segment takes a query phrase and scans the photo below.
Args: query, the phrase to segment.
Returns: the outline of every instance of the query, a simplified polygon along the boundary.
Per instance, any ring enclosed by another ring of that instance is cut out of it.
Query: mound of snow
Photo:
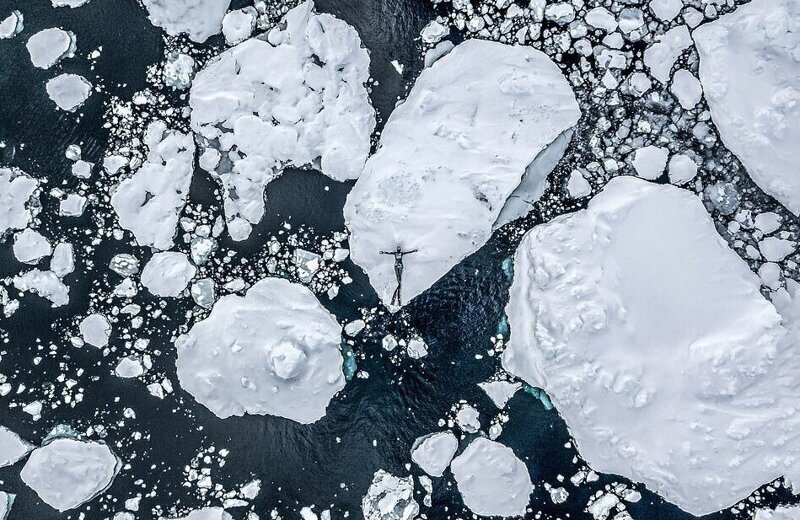
[[[171,36],[176,36],[180,34],[187,34],[192,41],[199,43],[203,43],[210,37],[220,32],[223,18],[230,4],[230,0],[141,0],[148,12],[148,17],[153,25],[163,28]]]
[[[702,515],[723,509],[748,496],[757,487],[784,474],[800,476],[800,439],[792,433],[800,429],[800,361],[788,344],[778,311],[760,294],[760,280],[723,241],[698,196],[677,187],[653,184],[633,177],[617,177],[590,201],[587,209],[533,228],[524,238],[515,256],[515,275],[507,310],[512,334],[502,360],[505,369],[547,392],[564,418],[585,460],[597,471],[621,475],[644,484],[691,514]]]
[[[111,449],[105,443],[84,441],[68,438],[58,438],[32,452],[20,474],[21,478],[45,503],[62,512],[79,506],[97,496],[108,488],[119,471],[121,463]]]
[[[755,0],[697,29],[692,33],[700,56],[700,78],[714,121],[726,146],[739,157],[752,178],[763,190],[777,199],[796,215],[800,215],[800,175],[796,172],[800,160],[800,34],[800,4],[795,0]]]
[[[218,300],[208,317],[194,325],[189,332],[177,339],[177,373],[182,387],[220,418],[246,414],[268,414],[287,418],[302,423],[312,423],[324,416],[326,408],[333,396],[345,386],[342,369],[343,359],[339,349],[341,341],[341,327],[333,316],[323,308],[311,291],[303,286],[278,278],[267,278],[253,285],[245,296],[229,295]]]
[[[64,73],[46,82],[46,90],[51,100],[62,110],[72,112],[78,108],[90,97],[92,90],[92,84],[82,76],[75,74]]]
[[[44,69],[48,69],[66,57],[72,57],[76,49],[76,39],[74,33],[57,28],[49,28],[36,33],[30,37],[26,45],[32,64],[36,67]]]
[[[533,487],[527,467],[513,452],[509,447],[479,436],[461,454],[452,461],[451,468],[465,505],[475,514],[488,516],[521,516],[525,513]]]
[[[35,194],[39,184],[37,180],[28,176],[19,170],[7,168],[0,168],[0,239],[11,230],[20,230],[26,228],[32,219],[34,211],[38,209],[38,201]]]
[[[14,464],[20,460],[31,451],[32,447],[29,443],[21,439],[18,435],[7,428],[0,426],[0,467],[5,467]]]
[[[160,121],[155,121],[149,125],[144,137],[144,143],[148,148],[148,155],[144,163],[133,175],[120,183],[111,198],[111,203],[119,218],[120,226],[134,234],[139,245],[165,250],[171,248],[176,234],[179,217],[186,203],[192,178],[195,147],[192,135],[170,130]]]
[[[260,221],[264,213],[264,191],[267,184],[279,175],[284,167],[312,165],[334,180],[354,179],[360,175],[370,147],[370,136],[375,125],[375,119],[364,84],[369,78],[369,56],[356,31],[346,23],[328,14],[315,14],[312,2],[306,2],[288,12],[281,23],[269,32],[266,40],[250,39],[223,53],[197,74],[191,88],[191,127],[219,152],[208,167],[220,179],[224,194],[224,206],[231,238],[242,241],[249,236],[252,225]]]
[[[383,131],[379,150],[368,160],[363,174],[349,196],[343,213],[352,235],[350,242],[352,259],[366,271],[374,288],[384,303],[389,304],[396,285],[393,257],[380,251],[393,251],[398,246],[417,253],[406,255],[402,298],[405,303],[420,294],[464,258],[486,243],[507,200],[521,184],[536,198],[543,192],[546,180],[540,173],[524,179],[526,169],[544,149],[577,122],[581,114],[572,92],[557,66],[544,54],[528,47],[512,46],[477,39],[464,42],[420,74],[407,99],[393,111]]]
[[[431,476],[440,477],[450,463],[458,448],[458,440],[452,432],[447,431],[427,435],[416,440],[411,452],[411,458],[422,469]]]
[[[142,272],[141,279],[142,284],[154,295],[164,297],[178,297],[187,287],[189,283],[198,270],[191,262],[185,253],[177,252],[161,252],[154,254],[145,266]]]
[[[362,510],[365,520],[414,520],[419,512],[419,505],[414,499],[414,485],[412,476],[402,478],[392,475],[384,470],[377,470],[367,493],[362,500]]]

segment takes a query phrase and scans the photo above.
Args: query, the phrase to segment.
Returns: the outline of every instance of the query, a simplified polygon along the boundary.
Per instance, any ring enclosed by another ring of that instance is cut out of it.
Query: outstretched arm
[[[393,252],[381,251],[380,250],[380,254],[394,254]]]
[[[414,250],[407,251],[400,253],[403,255],[405,255],[417,252],[419,251],[416,249]]]

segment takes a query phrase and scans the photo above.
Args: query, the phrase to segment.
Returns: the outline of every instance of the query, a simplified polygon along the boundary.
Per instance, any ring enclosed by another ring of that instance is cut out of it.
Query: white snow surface
[[[381,469],[375,472],[372,483],[362,501],[362,511],[365,520],[415,520],[419,511],[419,505],[414,498],[414,484],[412,476],[404,477],[397,477]]]
[[[24,28],[24,16],[19,10],[13,10],[9,15],[0,22],[0,39],[8,39],[12,38],[21,32]]]
[[[444,431],[431,434],[417,439],[412,447],[411,456],[412,460],[430,476],[440,477],[450,463],[458,448],[458,440],[454,434],[450,431]]]
[[[700,56],[700,77],[714,122],[725,145],[738,156],[752,178],[765,192],[774,197],[796,215],[800,215],[800,176],[796,170],[800,160],[800,36],[800,3],[795,0],[755,0],[697,29],[692,33]]]
[[[478,385],[490,398],[497,408],[503,409],[507,403],[521,388],[522,384],[518,382],[510,382],[500,380],[481,383]]]
[[[169,249],[173,246],[180,214],[186,203],[189,193],[193,170],[195,147],[192,135],[168,129],[163,121],[155,121],[149,125],[143,140],[148,148],[147,158],[141,167],[130,177],[119,183],[111,198],[111,203],[119,218],[120,227],[132,231],[139,245],[152,247],[161,250]]]
[[[354,28],[331,15],[314,13],[312,2],[306,2],[286,13],[282,24],[271,30],[266,39],[252,38],[222,53],[197,74],[192,85],[190,103],[192,108],[191,123],[193,130],[221,152],[223,160],[213,167],[223,187],[224,207],[229,231],[233,240],[245,240],[264,214],[264,193],[266,185],[280,174],[284,167],[312,165],[324,174],[338,181],[357,178],[361,173],[370,148],[370,137],[375,125],[375,116],[364,83],[369,79],[369,56]]]
[[[120,461],[109,447],[104,443],[66,438],[58,438],[32,452],[20,474],[21,478],[45,503],[62,512],[76,507],[92,499],[109,487],[121,467]]]
[[[223,18],[227,11],[231,0],[141,0],[148,12],[148,17],[153,25],[163,28],[170,35],[187,34],[192,41],[199,43],[203,43],[210,37],[220,32]]]
[[[465,505],[475,514],[487,516],[520,516],[525,513],[533,487],[526,465],[517,457],[509,447],[483,437],[478,437],[457,457],[452,461],[451,468]]]
[[[672,28],[656,38],[653,44],[645,50],[643,58],[645,64],[648,68],[652,76],[664,84],[668,83],[672,66],[673,66],[682,52],[692,45],[692,39],[688,29],[685,25],[680,25]]]
[[[188,515],[176,518],[170,517],[169,520],[232,520],[233,517],[222,508],[218,507],[207,507],[190,512]],[[164,516],[161,520],[167,520]]]
[[[32,264],[36,264],[43,258],[49,256],[52,252],[52,247],[49,241],[37,231],[28,228],[16,234],[14,238],[13,251],[17,260],[23,263]]]
[[[327,405],[335,394],[344,388],[343,359],[339,349],[341,341],[341,326],[306,287],[278,278],[266,278],[253,285],[244,296],[227,295],[217,301],[208,317],[194,325],[188,333],[177,338],[177,373],[182,387],[218,416],[222,418],[247,414],[268,414],[287,418],[302,423],[312,423],[324,416]]]
[[[32,446],[6,427],[0,426],[0,467],[5,467],[13,464],[20,460],[31,451]]]
[[[69,302],[69,287],[65,285],[55,273],[51,271],[43,271],[39,269],[33,269],[13,278],[13,283],[16,288],[21,291],[29,291],[38,295],[51,301],[53,307],[57,307],[65,305]]]
[[[26,228],[32,218],[32,210],[36,201],[34,195],[39,185],[38,181],[18,170],[7,168],[0,168],[0,237],[4,236],[9,230],[20,230]]]
[[[773,510],[763,509],[757,510],[755,515],[754,520],[796,520],[800,519],[800,507],[794,506],[795,507],[787,506],[780,506]]]
[[[57,76],[46,83],[46,90],[51,100],[62,110],[72,112],[78,108],[91,96],[92,90],[92,84],[82,76],[75,74],[66,73]]]
[[[98,348],[105,347],[108,343],[112,330],[111,324],[104,315],[97,313],[93,313],[84,318],[79,325],[79,329],[82,339],[88,344]]]
[[[185,253],[177,252],[161,252],[154,254],[145,266],[142,272],[141,279],[142,284],[154,295],[164,297],[178,297],[187,287],[191,279],[195,276],[197,269],[191,262]]]
[[[423,292],[461,260],[484,245],[509,196],[521,185],[526,169],[543,150],[578,121],[580,112],[572,91],[556,65],[545,54],[530,48],[474,39],[461,44],[421,73],[406,100],[393,111],[382,133],[379,150],[368,160],[363,174],[348,197],[344,212],[350,236],[352,260],[364,269],[380,298],[389,305],[396,283],[392,256],[380,253],[401,248],[419,251],[404,257],[403,303]]]
[[[567,423],[586,462],[597,471],[622,475],[644,484],[688,512],[699,516],[723,509],[748,496],[755,488],[784,474],[796,479],[800,474],[800,402],[796,389],[800,380],[800,362],[787,338],[799,338],[800,331],[787,336],[778,312],[759,292],[760,280],[718,235],[712,221],[697,195],[673,186],[653,184],[633,177],[615,177],[583,210],[535,227],[524,238],[515,256],[515,276],[507,309],[512,334],[502,360],[505,369],[547,392]]]
[[[71,57],[74,53],[76,49],[76,39],[74,33],[58,28],[49,28],[38,32],[31,36],[26,45],[32,64],[36,67],[44,69],[48,69],[66,57]]]

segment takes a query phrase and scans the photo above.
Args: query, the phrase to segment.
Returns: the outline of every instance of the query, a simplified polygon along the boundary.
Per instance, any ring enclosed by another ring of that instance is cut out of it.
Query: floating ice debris
[[[101,314],[95,313],[89,315],[81,321],[79,328],[81,336],[84,342],[95,347],[100,348],[105,347],[108,343],[112,330],[111,325],[106,317]]]
[[[20,438],[17,434],[5,427],[0,426],[0,467],[5,467],[14,464],[20,460],[32,450],[32,446],[28,443]]]
[[[458,440],[452,432],[448,431],[444,431],[418,438],[415,442],[411,452],[411,457],[414,462],[429,475],[440,478],[450,463],[458,448]]]
[[[19,10],[13,10],[7,17],[0,22],[0,39],[7,39],[12,38],[24,30],[24,16]]]
[[[649,7],[659,20],[666,22],[673,20],[680,12],[683,7],[683,2],[680,0],[651,0],[649,3]]]
[[[49,28],[36,33],[30,37],[26,45],[32,64],[36,67],[44,69],[48,69],[60,61],[65,58],[74,56],[76,49],[76,39],[74,33],[57,28]]]
[[[12,508],[16,495],[1,491],[0,492],[0,520],[6,520]]]
[[[109,268],[121,276],[125,277],[133,275],[139,272],[139,260],[133,255],[122,253],[114,256],[109,263]]]
[[[52,247],[49,241],[42,235],[36,231],[31,229],[25,229],[14,236],[13,252],[17,260],[23,263],[30,264],[36,264],[43,258],[49,256],[52,252]]]
[[[756,0],[696,29],[693,35],[700,57],[700,76],[713,119],[725,145],[738,156],[755,182],[766,192],[777,199],[796,215],[800,215],[800,178],[797,174],[797,165],[800,161],[800,79],[800,56],[798,52],[800,28],[800,3],[793,0]]]
[[[206,308],[210,308],[214,305],[216,291],[215,290],[215,284],[213,280],[209,278],[202,278],[193,283],[190,290],[191,295],[195,302],[202,307]]]
[[[470,433],[476,433],[480,428],[480,417],[479,413],[475,408],[468,404],[464,403],[459,408],[456,414],[456,423],[463,432]]]
[[[178,297],[187,287],[191,279],[195,276],[197,269],[183,252],[161,252],[154,254],[142,271],[141,282],[153,295],[165,297]]]
[[[365,520],[414,520],[419,512],[419,505],[414,499],[414,485],[412,475],[404,478],[397,477],[381,469],[375,472],[372,483],[362,501],[362,509]]]
[[[666,167],[669,153],[667,149],[655,146],[646,146],[636,150],[632,162],[632,164],[638,176],[650,180],[654,180],[660,177]]]
[[[369,78],[369,57],[354,29],[331,15],[314,13],[312,2],[306,2],[286,13],[281,24],[268,33],[267,40],[252,38],[222,53],[197,74],[192,85],[190,101],[192,129],[204,138],[206,146],[218,147],[222,158],[212,169],[223,185],[224,206],[229,232],[234,240],[245,240],[264,214],[264,191],[267,184],[281,173],[283,167],[312,165],[334,180],[354,179],[360,175],[370,147],[370,136],[375,125],[375,118],[364,84]]]
[[[776,237],[767,237],[759,242],[759,249],[766,260],[772,262],[779,262],[795,252],[797,245],[794,241],[783,239]]]
[[[87,4],[92,0],[52,0],[53,7],[65,7],[76,8]]]
[[[195,70],[195,60],[190,56],[186,54],[173,52],[168,54],[164,69],[164,83],[173,88],[182,90],[187,88],[191,85]]]
[[[93,164],[82,160],[78,160],[72,165],[71,170],[72,173],[75,177],[83,179],[87,179],[91,177],[92,169],[94,166]]]
[[[87,198],[78,194],[68,194],[64,199],[60,201],[59,208],[59,215],[69,217],[78,217],[82,215],[87,205]]]
[[[84,441],[70,438],[56,438],[47,444],[33,451],[21,472],[21,478],[45,503],[62,512],[79,506],[97,496],[110,486],[121,466],[120,461],[109,447],[105,443]]]
[[[124,180],[118,185],[111,198],[111,203],[119,218],[120,227],[132,231],[139,245],[153,247],[160,250],[166,250],[173,246],[180,214],[187,201],[193,172],[195,145],[192,135],[168,129],[165,123],[156,120],[148,126],[143,142],[148,148],[148,155],[142,166],[130,177]]]
[[[19,290],[24,292],[29,291],[51,301],[53,307],[66,305],[69,301],[69,289],[59,278],[56,274],[51,271],[43,271],[38,269],[34,269],[13,278],[13,284]]]
[[[409,357],[413,359],[419,359],[428,355],[428,347],[426,343],[422,340],[417,338],[412,338],[407,342],[406,351]]]
[[[59,278],[63,278],[74,271],[75,263],[74,251],[73,246],[69,243],[63,242],[56,245],[53,251],[50,263],[50,270]]]
[[[800,516],[800,507],[794,506],[780,506],[774,509],[758,509],[755,513],[754,520],[797,520]]]
[[[691,46],[692,40],[688,28],[684,25],[679,25],[669,30],[661,36],[657,37],[655,42],[644,51],[644,63],[650,71],[651,75],[665,85],[669,82],[671,69],[677,59],[683,51]]]
[[[116,376],[122,378],[135,378],[145,374],[145,368],[142,363],[138,358],[131,356],[121,358],[114,370]]]
[[[420,34],[422,41],[427,44],[435,44],[450,34],[450,28],[441,24],[436,20],[432,20],[424,27]]]
[[[567,185],[567,189],[571,198],[580,198],[590,195],[592,189],[590,184],[579,170],[573,170],[570,174]]]
[[[233,517],[222,508],[218,507],[208,507],[190,512],[188,515],[174,518],[173,517],[167,518],[163,517],[159,520],[233,520]]]
[[[491,381],[478,384],[483,391],[488,395],[497,408],[503,409],[507,403],[521,388],[522,384],[518,382],[500,381]]]
[[[76,110],[90,97],[92,90],[92,84],[80,75],[66,73],[55,77],[47,82],[46,86],[46,90],[50,98],[60,109],[71,112]]]
[[[682,107],[687,110],[693,109],[700,101],[702,97],[702,87],[700,81],[689,71],[685,69],[678,69],[673,76],[672,83],[669,90],[675,95]]]
[[[304,286],[276,278],[267,278],[253,285],[244,296],[228,295],[219,299],[208,317],[196,324],[176,341],[178,352],[177,371],[181,386],[220,418],[248,414],[268,414],[287,418],[302,423],[312,423],[324,416],[326,408],[333,396],[345,386],[340,349],[341,327],[335,319]]]
[[[192,41],[199,43],[203,43],[210,37],[220,32],[223,18],[230,4],[230,0],[141,0],[148,12],[148,17],[153,25],[163,28],[171,36],[176,36],[182,33],[187,34]]]
[[[222,22],[222,32],[228,45],[235,45],[240,43],[249,38],[255,28],[258,14],[254,8],[250,7],[231,11],[226,14]]]
[[[512,334],[503,357],[504,368],[547,392],[570,428],[583,458],[597,471],[621,475],[644,484],[690,513],[701,516],[730,506],[760,486],[782,475],[800,475],[800,443],[786,433],[800,427],[797,387],[800,361],[783,339],[785,334],[778,311],[760,294],[760,280],[718,235],[712,219],[696,195],[672,186],[652,184],[633,177],[617,177],[590,202],[587,209],[535,227],[525,236],[515,256],[515,275],[507,308]]]
[[[39,184],[37,180],[18,170],[7,168],[0,168],[0,239],[11,230],[21,230],[26,228],[39,208],[38,199],[35,194]]]
[[[368,160],[365,171],[350,194],[344,212],[351,233],[351,258],[366,271],[374,288],[385,304],[390,304],[396,285],[393,258],[380,252],[394,250],[398,245],[417,252],[404,256],[402,301],[407,302],[428,288],[448,270],[487,241],[507,199],[524,181],[525,168],[553,141],[577,122],[580,113],[572,91],[556,65],[545,54],[530,48],[473,39],[464,42],[420,74],[406,101],[393,111],[382,133],[380,149]],[[543,187],[547,179],[534,176],[531,184]]]
[[[670,159],[668,167],[668,175],[671,183],[678,185],[687,183],[694,179],[698,171],[698,167],[695,161],[689,156],[681,154],[676,154]]]
[[[525,513],[533,487],[527,468],[509,447],[479,436],[461,454],[452,461],[451,468],[465,505],[474,513],[487,516],[520,516]]]

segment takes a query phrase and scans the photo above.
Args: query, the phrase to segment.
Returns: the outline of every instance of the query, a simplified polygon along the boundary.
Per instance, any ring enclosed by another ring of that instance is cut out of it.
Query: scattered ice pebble
[[[56,245],[53,251],[50,263],[50,270],[59,278],[64,278],[65,276],[74,272],[75,264],[74,250],[72,244],[65,242],[63,242]]]
[[[106,317],[99,313],[95,313],[88,316],[82,320],[79,326],[79,331],[84,342],[98,348],[102,348],[107,345],[112,331],[111,325]]]
[[[26,45],[32,64],[36,67],[44,69],[48,69],[60,61],[65,58],[74,56],[76,48],[76,39],[74,33],[58,28],[49,28],[38,32],[31,36]]]
[[[573,170],[571,173],[567,183],[567,190],[570,196],[575,199],[585,197],[591,194],[591,186],[579,170]]]
[[[450,28],[442,24],[435,20],[432,20],[424,27],[420,34],[422,41],[427,44],[433,44],[437,43],[450,34]]]
[[[48,256],[52,253],[52,247],[49,241],[37,231],[28,228],[16,234],[14,238],[13,250],[15,258],[20,262],[33,265],[38,263],[42,259]]]
[[[697,164],[695,162],[691,157],[681,154],[676,154],[670,159],[668,169],[668,175],[671,183],[678,185],[688,183],[696,177],[698,170]]]
[[[796,215],[800,215],[800,178],[797,174],[797,166],[800,162],[800,80],[800,58],[798,54],[800,27],[800,3],[794,0],[756,0],[696,29],[693,34],[700,57],[699,73],[711,114],[723,142],[742,162],[753,181]]]
[[[632,162],[632,164],[638,176],[650,180],[654,180],[661,176],[666,167],[669,153],[667,149],[661,147],[649,145],[636,150]]]
[[[414,485],[412,475],[404,478],[397,477],[381,469],[375,472],[372,483],[362,501],[362,512],[365,520],[415,520],[419,512],[419,505],[414,499]]]
[[[686,110],[691,110],[701,101],[703,89],[700,82],[691,72],[685,69],[679,69],[674,73],[670,90],[676,97],[682,107]]]
[[[195,276],[197,269],[183,252],[160,252],[154,254],[142,271],[141,282],[153,295],[164,297],[178,297],[187,287],[191,279]]]
[[[472,512],[479,515],[508,517],[524,515],[533,489],[527,467],[514,453],[511,448],[479,436],[461,454],[452,461],[451,468],[464,503]]]
[[[388,352],[392,351],[398,346],[398,342],[394,336],[390,334],[383,337],[381,342],[382,348]]]
[[[51,301],[53,307],[57,307],[65,305],[69,302],[69,288],[59,278],[56,274],[51,271],[43,271],[38,269],[34,269],[13,278],[13,284],[19,290],[24,292],[29,291],[38,295]]]
[[[90,97],[92,90],[92,84],[80,75],[74,74],[66,73],[55,77],[47,82],[46,86],[46,90],[51,100],[62,110],[72,112],[81,106]]]
[[[141,0],[147,10],[149,19],[153,25],[163,28],[168,35],[175,36],[186,33],[193,42],[202,43],[212,36],[219,33],[222,27],[222,21],[230,4],[230,0]]]
[[[459,408],[456,414],[456,423],[463,432],[470,433],[476,433],[480,428],[480,419],[479,413],[475,408],[468,404],[462,404]]]
[[[132,232],[139,245],[152,247],[159,250],[169,249],[173,246],[180,215],[187,201],[193,172],[195,145],[192,135],[168,129],[165,123],[160,120],[150,123],[145,133],[144,143],[148,148],[147,158],[142,165],[129,177],[121,181],[114,191],[110,201],[119,219],[120,226]]]
[[[7,17],[0,22],[0,39],[8,39],[12,38],[24,30],[24,16],[19,10],[13,10]]]
[[[84,441],[70,438],[57,438],[32,452],[20,474],[22,481],[37,493],[41,500],[61,512],[75,508],[91,500],[109,487],[121,467],[121,463],[112,450],[105,443]]]
[[[349,195],[343,214],[350,232],[351,259],[364,269],[381,300],[393,311],[399,308],[393,300],[396,284],[393,255],[380,253],[394,251],[399,245],[403,251],[416,251],[403,257],[404,265],[401,305],[423,292],[455,265],[486,243],[515,191],[520,187],[529,200],[536,200],[545,190],[549,170],[543,167],[526,173],[526,168],[564,134],[568,134],[581,115],[572,90],[557,66],[542,52],[528,48],[470,38],[420,74],[406,100],[392,112],[383,131],[378,151],[368,159],[364,172]],[[524,204],[522,214],[529,212],[531,206]],[[554,166],[552,156],[546,162]],[[557,147],[555,162],[560,158]]]
[[[114,370],[116,376],[122,378],[135,378],[145,374],[145,369],[142,363],[138,358],[131,356],[121,358]]]
[[[491,381],[478,384],[483,391],[488,395],[497,408],[503,409],[507,403],[516,392],[520,390],[522,384],[518,382],[501,381]]]
[[[780,506],[774,509],[760,509],[756,510],[754,520],[797,520],[800,516],[800,507],[796,506]]]
[[[195,70],[196,63],[192,57],[186,54],[173,52],[168,54],[164,69],[164,82],[166,85],[176,89],[182,90],[187,88],[191,85]]]
[[[258,13],[254,8],[250,7],[231,11],[224,16],[222,23],[222,31],[227,44],[232,46],[242,42],[250,37],[255,28]]]
[[[286,418],[305,424],[312,423],[323,417],[330,400],[344,387],[343,360],[339,347],[341,340],[341,326],[306,287],[278,278],[266,278],[253,285],[244,296],[228,295],[219,299],[207,318],[195,324],[188,332],[177,339],[177,371],[181,386],[200,403],[222,418],[247,414],[267,414]]]
[[[625,176],[612,179],[585,209],[535,227],[525,235],[515,255],[514,278],[506,311],[512,335],[501,360],[505,369],[546,392],[564,418],[584,460],[597,471],[620,475],[641,483],[689,513],[700,516],[724,509],[749,496],[753,490],[781,475],[800,475],[800,443],[783,435],[800,423],[800,404],[796,390],[800,365],[776,308],[760,293],[761,281],[720,236],[702,201],[693,192]],[[759,403],[759,414],[752,414],[753,402]],[[764,460],[776,460],[776,465],[763,465]]]
[[[21,439],[18,435],[7,428],[0,426],[0,468],[14,464],[26,456],[32,449],[32,445]]]
[[[448,431],[444,431],[428,435],[417,439],[414,444],[411,451],[411,457],[414,462],[429,475],[435,477],[440,477],[444,472],[450,463],[458,448],[458,440],[452,432]]]
[[[774,237],[767,237],[759,242],[759,248],[766,261],[777,262],[781,261],[795,252],[797,244],[793,241]]]
[[[219,164],[212,173],[222,183],[225,215],[229,233],[234,240],[241,241],[249,236],[253,225],[261,221],[265,208],[264,190],[287,167],[312,165],[326,176],[338,181],[354,179],[360,175],[370,149],[370,137],[375,125],[375,115],[365,85],[369,78],[369,56],[354,28],[329,14],[317,14],[313,9],[313,2],[307,1],[289,11],[280,23],[268,33],[266,39],[252,38],[222,53],[197,74],[190,90],[191,126],[206,146],[218,148],[229,159]],[[227,153],[234,147],[237,153]]]
[[[683,7],[683,2],[680,0],[652,0],[648,3],[650,8],[659,20],[666,22],[673,20],[681,11]]]
[[[0,167],[0,239],[10,231],[25,229],[32,220],[34,210],[38,208],[38,201],[35,194],[39,184],[37,180],[18,170]]]
[[[69,217],[78,217],[82,215],[86,207],[87,203],[86,197],[73,193],[68,195],[65,199],[61,200],[59,206],[59,215]]]
[[[669,30],[662,35],[657,37],[652,45],[645,50],[644,55],[644,63],[650,71],[651,75],[665,85],[669,82],[671,69],[677,59],[683,51],[691,46],[692,40],[688,28],[684,25],[679,25]]]

